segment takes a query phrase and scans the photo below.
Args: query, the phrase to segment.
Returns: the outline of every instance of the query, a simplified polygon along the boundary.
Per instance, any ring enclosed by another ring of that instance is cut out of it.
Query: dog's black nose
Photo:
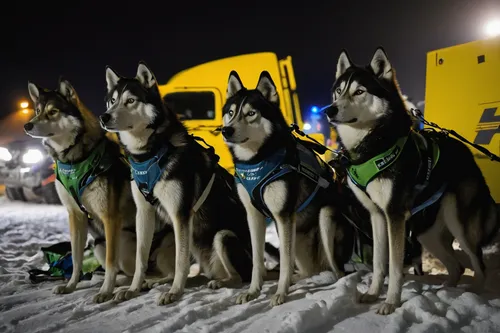
[[[99,116],[101,117],[99,117],[102,124],[106,124],[111,118],[111,115],[109,113],[105,113],[101,115]]]
[[[233,127],[225,126],[223,126],[221,131],[223,135],[225,138],[229,138],[234,134],[235,130]]]
[[[333,104],[332,104],[328,106],[324,108],[323,107],[323,111],[329,118],[333,118],[338,114],[338,110],[339,111],[337,106]]]
[[[34,126],[33,123],[29,122],[25,124],[24,127],[25,130],[28,131],[32,130]]]

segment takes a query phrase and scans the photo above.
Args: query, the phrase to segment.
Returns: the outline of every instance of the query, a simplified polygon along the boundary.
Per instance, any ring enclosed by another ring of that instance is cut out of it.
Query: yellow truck
[[[425,106],[424,116],[426,120],[436,123],[442,127],[454,130],[471,142],[481,145],[496,155],[500,155],[500,37],[476,41],[428,52],[427,56]],[[500,204],[500,163],[491,160],[473,147],[469,146],[475,157],[477,162],[483,173],[496,202]]]
[[[297,87],[295,79],[291,56],[279,60],[276,54],[269,52],[262,52],[225,58],[205,63],[185,70],[175,75],[165,84],[159,87],[160,93],[167,104],[171,106],[179,116],[190,133],[201,137],[210,145],[214,147],[216,152],[220,157],[220,164],[230,172],[234,173],[234,166],[228,149],[223,141],[222,135],[216,129],[222,125],[222,108],[226,99],[227,80],[232,69],[237,71],[243,83],[247,88],[252,89],[256,86],[260,73],[264,70],[268,71],[275,82],[280,99],[280,107],[288,123],[296,123],[302,130],[303,124],[297,92]],[[324,141],[323,135],[315,132],[312,136],[322,144]]]

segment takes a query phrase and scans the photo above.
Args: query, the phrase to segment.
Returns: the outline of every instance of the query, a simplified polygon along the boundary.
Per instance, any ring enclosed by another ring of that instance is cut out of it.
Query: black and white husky
[[[137,207],[137,257],[135,275],[129,290],[117,294],[116,300],[130,299],[139,293],[147,263],[147,258],[153,234],[153,218],[156,210],[173,226],[175,237],[175,274],[171,289],[160,296],[158,304],[166,304],[178,300],[183,294],[189,271],[191,254],[199,263],[202,271],[210,280],[209,288],[238,287],[242,282],[250,279],[251,262],[250,237],[244,207],[232,189],[232,176],[218,164],[218,158],[212,150],[204,147],[189,134],[174,112],[166,107],[161,97],[155,76],[143,62],[138,65],[136,78],[121,77],[108,66],[106,70],[107,91],[107,111],[100,116],[101,126],[108,131],[117,133],[131,164],[133,177],[132,190]],[[159,283],[168,282],[160,279]]]
[[[245,207],[251,234],[253,257],[252,281],[249,290],[238,297],[237,303],[245,303],[259,296],[263,281],[266,218],[272,218],[276,222],[280,245],[280,273],[277,291],[270,302],[272,306],[284,303],[291,282],[295,261],[300,274],[293,279],[307,277],[325,270],[331,270],[339,276],[344,273],[344,265],[351,256],[353,235],[351,226],[346,222],[335,205],[337,190],[333,183],[333,173],[331,168],[317,156],[306,142],[300,141],[291,133],[280,108],[278,94],[275,85],[267,71],[261,73],[256,89],[248,90],[244,87],[237,73],[233,70],[229,77],[227,91],[227,100],[223,109],[223,122],[222,133],[233,157],[238,194]]]
[[[389,286],[386,300],[377,311],[381,314],[390,314],[400,305],[403,276],[403,261],[406,220],[422,245],[443,262],[449,273],[448,285],[456,285],[464,270],[454,255],[452,241],[457,238],[461,247],[468,255],[475,273],[474,290],[480,290],[484,280],[484,266],[481,247],[488,243],[498,230],[499,218],[487,184],[468,147],[445,134],[427,130],[419,133],[411,130],[412,118],[406,108],[397,83],[394,70],[384,50],[378,47],[371,61],[366,67],[357,66],[352,63],[346,51],[342,52],[337,64],[336,80],[333,86],[333,103],[325,109],[329,122],[334,125],[348,161],[349,185],[360,202],[370,211],[374,242],[374,271],[372,283],[367,293],[362,296],[361,302],[372,302],[377,300],[383,285],[387,260],[387,244],[389,244]]]
[[[99,292],[94,298],[94,302],[104,302],[113,298],[116,276],[119,271],[131,277],[134,273],[135,251],[135,218],[136,210],[130,187],[130,172],[128,166],[120,160],[120,152],[119,145],[108,138],[100,127],[98,119],[82,103],[73,87],[67,80],[61,79],[57,90],[50,90],[39,87],[33,83],[28,84],[29,93],[33,101],[36,116],[24,125],[26,133],[32,137],[41,138],[46,149],[56,162],[56,188],[61,201],[68,211],[73,263],[73,272],[68,284],[54,287],[54,293],[61,294],[70,293],[74,291],[80,278],[84,251],[88,231],[93,237],[96,257],[105,270],[104,282]],[[149,267],[160,271],[163,276],[173,275],[174,238],[171,227],[163,228],[157,223],[154,229],[156,235],[155,246],[156,250],[148,254],[149,260],[156,264]]]

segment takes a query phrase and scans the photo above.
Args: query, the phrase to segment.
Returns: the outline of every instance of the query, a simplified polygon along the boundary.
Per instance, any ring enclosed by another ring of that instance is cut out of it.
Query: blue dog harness
[[[167,165],[169,148],[166,144],[165,146],[161,147],[157,154],[151,158],[142,162],[136,162],[130,157],[128,158],[131,168],[131,175],[135,181],[139,189],[149,203],[152,204],[156,203],[156,199],[153,195],[153,190],[156,184],[165,170]]]
[[[285,148],[279,150],[268,158],[255,164],[235,163],[235,182],[242,184],[249,194],[252,202],[255,207],[270,220],[272,216],[263,199],[264,189],[270,183],[291,172],[296,172],[306,177],[316,183],[316,187],[306,200],[298,207],[297,212],[301,212],[309,205],[316,195],[320,188],[327,188],[333,181],[333,177],[329,180],[322,177],[323,170],[316,154],[299,143],[297,143],[295,157]]]
[[[131,169],[131,176],[135,181],[139,189],[145,198],[151,205],[155,205],[158,199],[152,194],[155,186],[163,174],[165,173],[169,156],[174,147],[172,146],[165,145],[160,148],[155,156],[142,162],[136,162],[130,156],[128,159]],[[204,190],[196,202],[192,209],[196,213],[208,197],[215,180],[216,174],[215,169],[213,174]],[[217,165],[218,157],[219,156],[215,155],[216,159],[215,165]],[[213,148],[211,147],[207,150],[213,152]],[[196,140],[201,139],[197,137],[192,137]]]

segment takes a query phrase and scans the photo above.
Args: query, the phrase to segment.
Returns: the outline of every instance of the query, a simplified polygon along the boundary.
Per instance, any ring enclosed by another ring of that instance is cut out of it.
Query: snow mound
[[[93,304],[91,298],[98,290],[101,276],[95,276],[92,281],[82,282],[74,293],[67,295],[54,295],[51,290],[57,283],[49,282],[33,285],[28,282],[26,270],[33,267],[42,267],[43,259],[39,251],[40,247],[68,240],[67,214],[62,206],[47,206],[8,202],[0,198],[0,332],[199,332],[288,332],[352,332],[500,332],[500,299],[492,293],[480,295],[464,292],[464,288],[442,288],[441,279],[427,283],[431,277],[424,277],[417,280],[409,276],[403,288],[403,305],[391,315],[383,317],[374,313],[384,294],[377,304],[370,305],[357,303],[358,293],[367,291],[372,273],[362,271],[345,277],[335,282],[332,274],[325,272],[293,285],[286,303],[278,307],[271,308],[269,304],[271,295],[277,290],[276,282],[265,282],[261,296],[248,304],[235,305],[236,296],[244,289],[223,289],[212,291],[202,286],[187,289],[181,301],[169,306],[156,306],[156,298],[169,286],[160,286],[131,301],[120,303]]]

